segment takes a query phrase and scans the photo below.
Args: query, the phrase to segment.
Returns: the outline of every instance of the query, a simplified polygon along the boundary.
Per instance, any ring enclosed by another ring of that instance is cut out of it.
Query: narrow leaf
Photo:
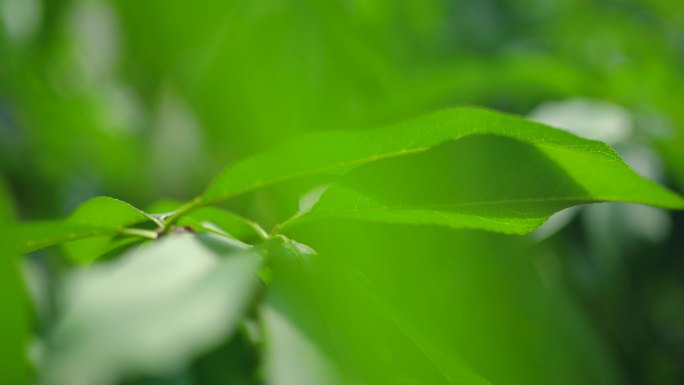
[[[18,256],[44,248],[64,243],[72,242],[65,246],[65,250],[72,260],[79,262],[89,262],[102,253],[106,251],[111,241],[111,237],[117,234],[126,227],[150,220],[152,219],[143,212],[124,202],[108,197],[97,197],[83,203],[65,221],[49,221],[21,223],[12,226],[8,231],[7,236],[10,250]],[[95,238],[85,240],[91,237]]]
[[[19,223],[7,230],[7,235],[10,249],[13,254],[17,255],[21,255],[66,242],[95,236],[116,234],[117,229],[93,225],[74,224],[57,221],[45,221],[43,222]]]

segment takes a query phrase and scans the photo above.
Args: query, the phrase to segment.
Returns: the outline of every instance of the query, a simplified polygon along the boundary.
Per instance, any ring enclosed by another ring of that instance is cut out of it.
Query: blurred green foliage
[[[143,208],[159,198],[186,199],[196,195],[223,166],[303,132],[339,129],[363,130],[459,103],[484,105],[525,115],[544,102],[583,98],[614,103],[627,109],[633,132],[626,145],[647,147],[661,166],[660,181],[684,191],[684,35],[684,6],[677,0],[540,1],[378,0],[174,1],[0,0],[0,170],[9,197],[0,199],[0,217],[15,213],[24,220],[63,217],[88,197],[109,194]],[[400,379],[428,371],[412,353],[386,315],[395,312],[409,318],[413,329],[436,334],[479,374],[495,384],[622,383],[676,384],[684,381],[684,280],[684,216],[663,213],[661,235],[648,238],[636,224],[644,215],[608,214],[585,210],[562,231],[543,239],[515,238],[464,231],[340,222],[299,228],[293,238],[314,247],[325,260],[320,293],[329,303],[340,303],[339,332],[349,337],[350,355],[359,350],[389,365],[358,363],[357,371],[380,377],[389,369]],[[37,346],[51,328],[58,301],[54,295],[70,266],[56,249],[26,261],[36,312],[34,326]],[[298,197],[318,181],[306,185],[274,187],[239,197],[225,206],[268,227],[295,213]],[[197,360],[193,366],[169,379],[131,379],[130,383],[207,383],[213,372],[240,373],[239,369],[220,366],[234,359],[254,366],[241,348],[243,334]],[[23,315],[16,319],[1,317],[0,331],[21,339]],[[334,284],[338,271],[349,271],[357,285],[342,291]],[[383,310],[363,293],[369,285],[390,310]],[[18,286],[11,269],[2,267],[2,285]]]

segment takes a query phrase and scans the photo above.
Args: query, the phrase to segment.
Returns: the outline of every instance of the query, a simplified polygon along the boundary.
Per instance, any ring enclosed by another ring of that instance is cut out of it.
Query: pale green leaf
[[[228,198],[260,187],[295,178],[318,174],[343,174],[361,165],[379,160],[423,152],[443,143],[475,135],[495,135],[517,140],[532,145],[539,151],[549,155],[575,179],[581,179],[582,185],[592,188],[608,183],[620,186],[630,194],[605,197],[614,200],[626,200],[672,208],[684,208],[684,201],[679,197],[635,175],[624,163],[615,151],[605,144],[581,138],[570,133],[514,116],[476,108],[458,108],[438,112],[413,120],[378,130],[354,132],[320,132],[294,140],[271,151],[254,156],[237,163],[220,174],[204,193],[183,209],[187,209]],[[500,156],[493,152],[489,155],[495,157]]]
[[[61,294],[64,299],[59,319],[51,335],[41,375],[44,384],[114,383],[133,374],[141,374],[161,376],[175,372],[198,354],[205,352],[234,331],[253,297],[258,284],[257,273],[261,264],[261,257],[241,243],[211,234],[173,235],[146,245],[113,261],[98,263],[71,276]]]

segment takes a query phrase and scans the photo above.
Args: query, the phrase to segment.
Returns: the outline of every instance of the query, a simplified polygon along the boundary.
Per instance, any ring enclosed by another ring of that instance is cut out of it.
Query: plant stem
[[[159,219],[161,218],[156,217],[153,215],[146,214],[147,217],[158,226],[159,229],[163,229],[165,225],[163,220]]]
[[[120,233],[128,235],[137,236],[153,240],[158,238],[158,233],[155,231],[141,229],[129,228],[124,228],[120,230]]]
[[[164,217],[163,223],[162,232],[167,230],[178,218],[187,213],[197,208],[203,204],[201,197],[197,197],[184,204],[170,214],[165,218]]]

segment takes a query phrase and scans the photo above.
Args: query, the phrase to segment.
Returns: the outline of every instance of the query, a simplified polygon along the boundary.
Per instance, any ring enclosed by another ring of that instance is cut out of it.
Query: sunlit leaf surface
[[[249,158],[230,167],[221,174],[199,198],[199,202],[215,202],[263,186],[307,175],[333,173],[344,173],[366,163],[424,152],[443,143],[474,135],[498,135],[532,145],[543,155],[551,158],[575,179],[592,178],[585,183],[628,183],[624,188],[630,192],[627,196],[642,203],[673,207],[684,207],[684,200],[648,182],[642,180],[630,171],[615,151],[605,144],[581,138],[567,132],[513,116],[488,110],[471,108],[458,108],[439,112],[393,126],[373,131],[353,132],[328,132],[305,136],[265,153]],[[499,157],[493,150],[489,155],[493,157]],[[445,166],[436,163],[433,168]],[[592,165],[591,173],[585,168]],[[509,162],[520,162],[514,158]]]
[[[325,217],[343,217],[394,223],[443,225],[455,228],[473,228],[505,233],[524,234],[536,229],[552,214],[572,205],[611,201],[622,201],[681,207],[684,201],[674,194],[634,173],[617,158],[605,157],[607,153],[598,153],[559,146],[538,146],[499,136],[476,136],[445,144],[427,152],[378,161],[355,169],[326,191],[308,213],[290,223]]]

